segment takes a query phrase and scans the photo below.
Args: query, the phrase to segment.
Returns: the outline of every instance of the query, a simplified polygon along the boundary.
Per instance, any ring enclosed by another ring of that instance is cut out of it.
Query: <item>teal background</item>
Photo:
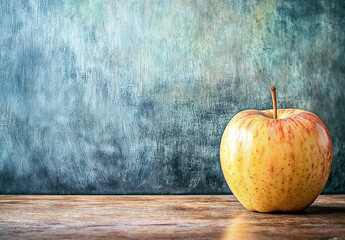
[[[222,133],[226,125],[235,114],[244,109],[270,109],[272,104],[268,88],[273,84],[278,88],[278,108],[300,108],[314,112],[327,124],[333,140],[334,158],[331,176],[323,193],[345,193],[345,53],[345,1],[240,1],[174,1],[30,0],[0,0],[0,193],[97,194],[217,194],[230,192],[222,175],[219,160],[219,147]]]

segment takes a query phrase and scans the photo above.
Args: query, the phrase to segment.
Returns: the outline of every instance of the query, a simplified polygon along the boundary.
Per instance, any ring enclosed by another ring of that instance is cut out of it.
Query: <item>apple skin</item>
[[[310,112],[298,109],[278,109],[277,119],[273,119],[273,110],[266,110],[262,111],[254,110],[243,111],[235,115],[228,124],[223,134],[220,149],[220,158],[222,170],[228,185],[235,196],[244,207],[251,211],[266,212],[280,211],[285,212],[295,212],[303,210],[312,204],[322,191],[328,179],[331,169],[333,154],[332,141],[328,129],[319,117]]]

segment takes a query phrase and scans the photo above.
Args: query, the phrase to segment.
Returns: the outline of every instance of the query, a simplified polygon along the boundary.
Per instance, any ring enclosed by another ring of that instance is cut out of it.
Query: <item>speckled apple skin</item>
[[[332,142],[328,129],[319,117],[310,112],[298,109],[278,109],[278,119],[272,119],[272,110],[259,111],[255,110],[248,110],[236,114],[228,124],[223,134],[220,149],[220,156],[222,171],[229,187],[241,204],[250,211],[267,212],[277,211],[290,212],[300,211],[311,205],[319,195],[327,182],[331,169],[333,154]]]

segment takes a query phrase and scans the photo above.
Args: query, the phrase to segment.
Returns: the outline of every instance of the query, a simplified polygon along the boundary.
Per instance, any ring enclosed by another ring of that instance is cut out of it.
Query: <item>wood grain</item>
[[[320,196],[314,204],[302,213],[294,214],[265,214],[247,211],[237,201],[233,195],[184,196],[79,196],[63,195],[59,196],[47,195],[1,195],[0,200],[0,239],[140,239],[277,239],[345,239],[345,195],[328,195]]]

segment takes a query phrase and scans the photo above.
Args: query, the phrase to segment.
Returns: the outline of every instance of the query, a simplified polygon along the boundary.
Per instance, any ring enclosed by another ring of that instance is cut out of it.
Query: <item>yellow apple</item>
[[[244,207],[251,211],[266,212],[278,211],[287,212],[301,211],[311,205],[320,194],[324,187],[330,174],[333,152],[331,137],[327,128],[320,118],[308,111],[297,109],[277,109],[275,87],[270,87],[273,103],[273,110],[249,110],[240,112],[233,117],[227,126],[222,137],[220,149],[220,158],[222,170],[228,185],[235,196]]]

